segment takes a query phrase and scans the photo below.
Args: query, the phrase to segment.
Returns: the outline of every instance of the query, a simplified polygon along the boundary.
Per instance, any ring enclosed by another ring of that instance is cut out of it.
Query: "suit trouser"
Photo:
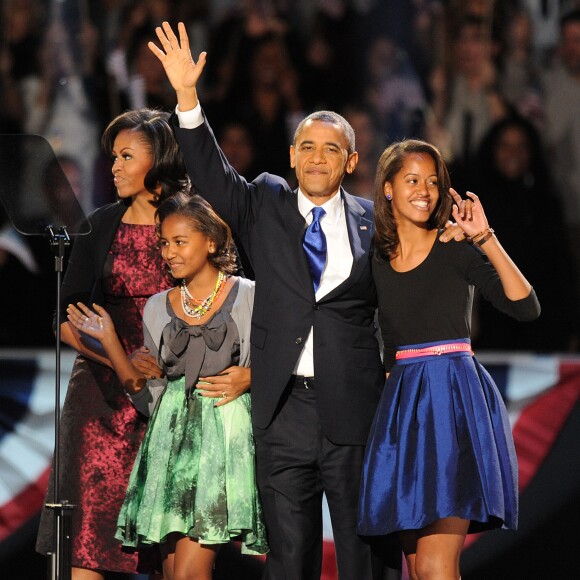
[[[322,434],[316,406],[316,392],[313,380],[297,380],[293,377],[287,388],[279,411],[268,429],[255,429],[258,482],[270,548],[263,577],[268,580],[319,580],[322,566],[322,494],[326,493],[332,524],[338,571],[341,580],[376,580],[384,578],[384,563],[373,554],[370,547],[356,533],[359,486],[364,450],[364,446],[335,445]]]

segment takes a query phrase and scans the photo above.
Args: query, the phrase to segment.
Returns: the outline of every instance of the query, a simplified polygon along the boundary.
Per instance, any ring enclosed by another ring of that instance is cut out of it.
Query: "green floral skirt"
[[[264,554],[268,551],[255,478],[254,445],[251,426],[249,394],[245,394],[225,405],[214,407],[216,399],[203,397],[195,393],[186,399],[185,378],[169,382],[150,420],[130,477],[125,500],[120,512],[116,536],[125,546],[136,547],[163,542],[171,532],[181,533],[205,544],[221,544],[233,540],[242,541],[242,553]]]

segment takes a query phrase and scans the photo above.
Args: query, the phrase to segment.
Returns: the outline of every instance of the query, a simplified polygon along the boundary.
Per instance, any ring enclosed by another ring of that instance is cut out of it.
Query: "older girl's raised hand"
[[[486,231],[489,227],[489,225],[478,196],[471,192],[465,192],[469,199],[463,200],[456,190],[450,188],[449,192],[453,199],[452,214],[456,223],[465,233],[470,238],[476,237],[479,234]]]

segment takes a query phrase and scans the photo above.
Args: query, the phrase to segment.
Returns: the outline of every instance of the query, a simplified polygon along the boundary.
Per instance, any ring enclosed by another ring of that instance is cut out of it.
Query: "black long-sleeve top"
[[[497,272],[480,249],[465,242],[442,243],[437,239],[425,260],[415,268],[406,272],[395,272],[388,260],[375,256],[372,262],[373,275],[378,295],[379,319],[384,346],[384,364],[387,371],[394,365],[396,349],[408,345],[470,337],[473,299],[475,289],[499,310],[520,321],[532,321],[540,315],[540,304],[533,289],[527,298],[515,301],[507,298]]]

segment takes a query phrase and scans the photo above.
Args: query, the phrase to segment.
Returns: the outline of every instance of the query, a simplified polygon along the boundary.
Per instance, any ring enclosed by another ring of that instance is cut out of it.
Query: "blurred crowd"
[[[580,260],[580,0],[268,0],[1,0],[0,79],[0,134],[41,134],[75,177],[74,190],[85,212],[115,199],[109,162],[100,151],[99,137],[109,120],[126,109],[149,106],[171,111],[176,101],[160,64],[147,47],[161,21],[186,23],[194,56],[206,49],[208,61],[200,96],[223,150],[234,167],[249,180],[266,170],[295,180],[289,172],[288,149],[297,121],[315,109],[332,109],[344,115],[355,128],[359,165],[343,186],[355,195],[371,198],[376,164],[381,151],[394,140],[412,137],[428,139],[440,148],[448,162],[454,187],[478,193],[501,242],[535,287],[544,310],[539,322],[518,325],[480,304],[473,322],[475,347],[492,349],[578,352],[580,329],[579,284]],[[36,276],[6,241],[12,234],[6,216],[0,235],[0,304],[14,312],[14,296],[6,282],[17,276]],[[1,346],[15,345],[16,330],[0,332]],[[41,296],[33,277],[31,302],[37,315]],[[42,343],[24,328],[21,344]],[[27,248],[33,257],[49,251]]]

